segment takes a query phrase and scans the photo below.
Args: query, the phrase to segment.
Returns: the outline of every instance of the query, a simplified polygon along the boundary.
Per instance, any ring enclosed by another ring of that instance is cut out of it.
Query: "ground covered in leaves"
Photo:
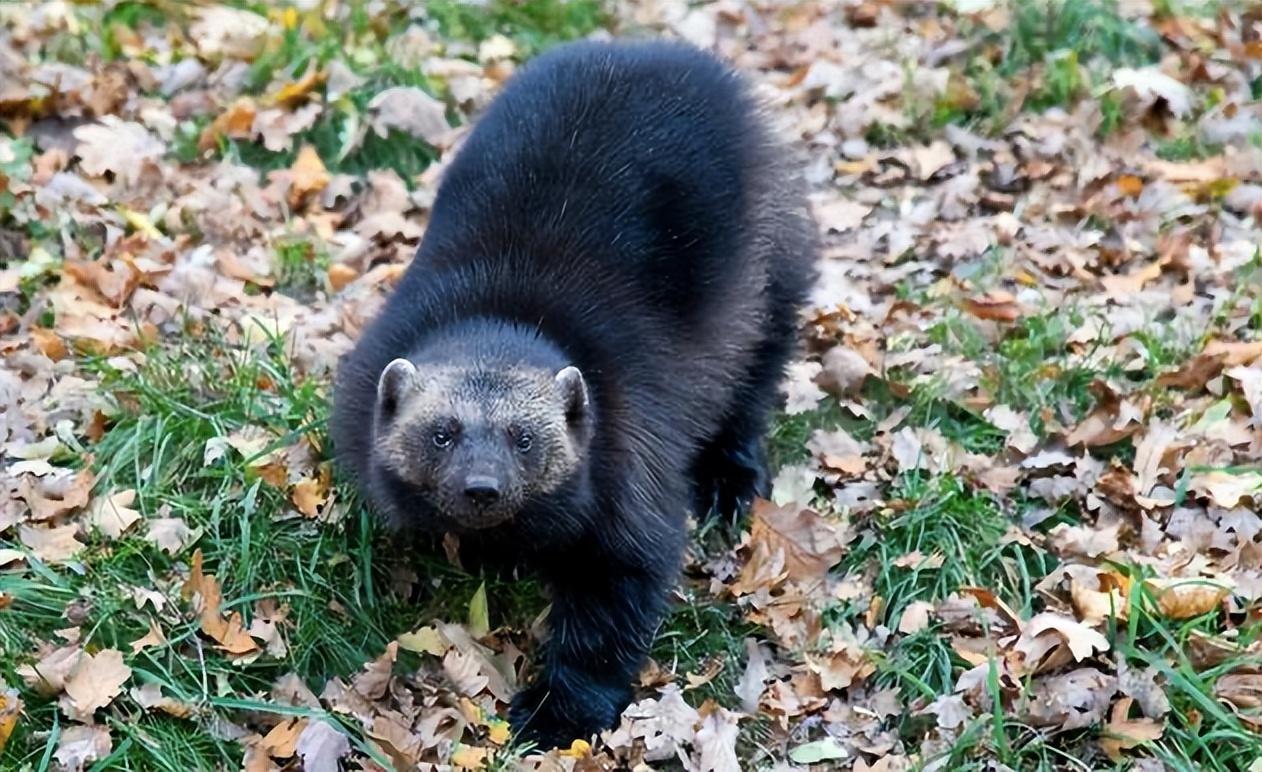
[[[693,769],[1262,769],[1262,519],[1262,14],[1224,0],[970,0],[933,4],[906,1],[434,0],[411,7],[385,0],[199,5],[157,2],[0,4],[0,486],[0,767],[7,769]],[[324,429],[331,370],[401,272],[422,234],[443,163],[502,81],[533,54],[563,39],[605,34],[679,36],[717,51],[753,77],[785,136],[802,149],[827,254],[771,444],[778,471],[773,495],[742,524],[701,523],[675,605],[620,728],[547,757],[515,745],[502,715],[540,637],[545,598],[534,583],[475,576],[450,563],[440,545],[412,551],[384,535],[329,466]]]

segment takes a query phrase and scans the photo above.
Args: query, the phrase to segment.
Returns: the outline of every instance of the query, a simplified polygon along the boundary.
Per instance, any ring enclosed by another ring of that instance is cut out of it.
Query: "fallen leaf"
[[[117,539],[138,520],[142,517],[140,512],[129,507],[136,499],[136,491],[127,489],[94,499],[88,510],[90,522],[110,539]]]
[[[23,704],[16,689],[9,688],[0,680],[0,754],[3,754],[4,749],[16,726],[22,710]]]
[[[698,750],[698,768],[704,772],[741,772],[742,768],[736,752],[736,744],[738,736],[737,714],[709,702],[703,709],[702,723],[696,734],[696,746]]]
[[[1128,717],[1133,701],[1130,697],[1123,697],[1115,703],[1111,712],[1109,722],[1105,725],[1099,742],[1102,750],[1114,763],[1120,763],[1124,757],[1122,751],[1136,748],[1147,742],[1154,742],[1163,736],[1163,723],[1149,718],[1132,719]]]
[[[380,91],[369,103],[370,125],[379,136],[386,137],[392,129],[420,139],[433,146],[440,146],[450,129],[446,117],[444,105],[420,88],[407,86],[397,86]]]
[[[88,722],[96,710],[106,706],[121,692],[123,684],[130,678],[132,670],[123,662],[123,653],[113,649],[104,649],[93,655],[85,652],[79,659],[64,686],[65,694],[60,704],[66,715],[77,721]]]
[[[112,749],[112,741],[108,727],[99,725],[71,725],[63,729],[58,740],[57,750],[53,754],[63,769],[77,771],[85,769],[90,762],[101,760],[108,756]]]
[[[297,754],[302,758],[304,772],[338,772],[340,759],[350,752],[350,743],[345,734],[323,719],[311,719],[298,738],[296,745]]]
[[[168,554],[174,556],[198,538],[201,533],[200,529],[192,530],[182,518],[155,518],[148,521],[148,530],[144,538]]]
[[[329,184],[330,176],[324,164],[314,146],[307,144],[300,149],[290,170],[290,186],[288,195],[290,206],[296,209],[304,199],[320,192]]]
[[[1157,607],[1161,614],[1171,619],[1188,619],[1216,610],[1229,593],[1230,589],[1216,582],[1204,579],[1153,578],[1146,581],[1146,585],[1155,596]]]
[[[18,527],[19,540],[32,551],[35,556],[43,561],[53,563],[65,562],[75,557],[86,545],[76,539],[78,528],[75,524],[52,528],[36,527],[23,524]]]

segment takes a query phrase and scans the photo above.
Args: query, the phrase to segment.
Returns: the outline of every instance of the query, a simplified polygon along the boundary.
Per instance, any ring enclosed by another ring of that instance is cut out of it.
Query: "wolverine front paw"
[[[629,690],[623,689],[614,690],[588,685],[579,691],[560,689],[546,682],[540,682],[518,693],[513,699],[508,718],[518,742],[533,742],[539,750],[568,747],[577,739],[590,740],[593,735],[615,726],[629,699]]]

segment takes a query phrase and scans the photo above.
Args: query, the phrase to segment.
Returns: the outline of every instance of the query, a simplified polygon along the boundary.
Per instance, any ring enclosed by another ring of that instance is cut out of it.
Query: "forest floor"
[[[461,0],[197,4],[154,2],[0,4],[0,485],[0,769],[394,769],[1017,769],[1262,770],[1262,167],[1262,12],[1225,0],[846,0],[786,3],[773,0]],[[547,756],[515,745],[503,717],[510,694],[527,678],[546,600],[537,583],[468,575],[438,548],[414,555],[382,531],[327,461],[325,426],[332,369],[398,277],[422,236],[444,160],[513,69],[557,41],[605,34],[682,37],[716,51],[748,74],[803,157],[826,255],[770,444],[777,472],[773,496],[738,525],[699,525],[676,599],[619,729]]]

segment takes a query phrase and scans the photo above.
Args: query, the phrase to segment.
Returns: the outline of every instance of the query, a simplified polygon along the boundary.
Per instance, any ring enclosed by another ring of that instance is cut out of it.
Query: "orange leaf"
[[[1125,195],[1132,198],[1138,197],[1143,190],[1144,184],[1142,179],[1134,175],[1121,175],[1117,180],[1118,189]]]

